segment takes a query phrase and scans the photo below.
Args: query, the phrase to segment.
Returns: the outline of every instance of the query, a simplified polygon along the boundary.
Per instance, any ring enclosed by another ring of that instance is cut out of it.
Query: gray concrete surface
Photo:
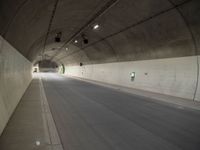
[[[145,97],[149,99],[153,99],[159,101],[157,102],[162,101],[171,106],[174,107],[181,109],[190,108],[188,109],[200,110],[200,102],[188,99],[177,97],[169,95],[161,94],[153,92],[131,88],[126,88],[128,87],[121,86],[114,84],[110,84],[103,82],[96,81],[88,79],[85,79],[77,77],[67,76],[70,78],[72,78],[86,82],[99,85],[105,87],[113,89],[127,93],[128,93],[140,96]]]
[[[197,64],[198,56],[192,56],[188,57],[183,57],[173,58],[159,59],[140,61],[134,61],[120,62],[110,63],[96,64],[80,66],[65,66],[65,74],[69,76],[78,77],[85,79],[97,81],[106,83],[110,84],[114,84],[118,86],[123,86],[128,88],[132,88],[145,91],[174,96],[187,99],[190,101],[200,101],[200,87],[197,87],[198,81],[197,77],[200,69]],[[131,79],[131,73],[133,72],[135,73],[135,77],[133,81]]]
[[[200,111],[196,111],[191,109],[185,108],[181,109],[170,106],[164,102],[160,102],[140,96],[129,94],[116,90],[69,78],[53,74],[45,74],[42,79],[49,104],[62,142],[65,150],[147,150],[200,150],[200,119],[199,121]]]
[[[55,125],[54,121],[51,114],[43,87],[42,83],[39,76],[34,76],[33,80],[26,91],[8,123],[4,131],[0,137],[0,150],[63,150]],[[36,142],[40,142],[37,146]]]
[[[61,49],[61,53],[54,60],[67,64],[74,64],[78,65],[80,61],[86,64],[111,62],[165,58],[191,56],[199,54],[199,30],[200,4],[199,0],[148,0],[144,1],[138,0],[119,0],[114,6],[92,22],[92,24],[99,23],[101,28],[95,32],[90,26],[82,32],[87,35],[90,44],[84,45],[80,35],[75,38],[79,40],[78,44],[71,43],[66,46],[70,48],[66,53],[65,46]],[[53,56],[64,43],[69,40],[71,36],[83,27],[85,23],[93,17],[109,0],[59,0],[56,8],[54,8],[56,1],[54,0],[25,0],[18,1],[14,0],[0,0],[0,34],[2,35],[27,58],[34,61],[43,49],[45,43],[45,53],[47,58]],[[56,33],[62,31],[62,38],[61,43],[56,43],[54,40]],[[52,20],[50,19],[53,15]]]
[[[150,60],[168,58],[178,58],[188,56],[195,56],[195,62],[191,65],[187,65],[192,69],[188,74],[179,69],[177,65],[177,74],[171,73],[173,70],[169,63],[163,64],[170,68],[166,74],[162,69],[158,75],[163,82],[159,82],[156,75],[151,76],[156,80],[145,80],[148,82],[143,83],[144,87],[151,89],[152,85],[156,88],[166,94],[174,93],[174,96],[186,96],[186,98],[193,96],[195,100],[199,100],[200,94],[199,90],[200,84],[198,83],[200,72],[199,66],[200,42],[200,0],[147,0],[143,1],[139,0],[120,0],[110,9],[106,11],[99,18],[95,18],[91,24],[100,23],[100,30],[92,30],[91,25],[76,37],[79,42],[76,44],[72,42],[67,45],[64,44],[91,19],[100,9],[104,8],[106,3],[111,0],[5,0],[0,0],[0,33],[2,37],[0,42],[0,134],[28,85],[31,79],[30,72],[31,63],[19,54],[16,50],[32,62],[35,62],[41,59],[41,54],[49,59],[60,51],[53,60],[60,64],[68,66],[78,65],[83,62],[83,67],[88,64],[99,64],[115,62],[123,62],[141,60]],[[148,113],[142,111],[142,116],[132,111],[147,108],[146,103],[142,103],[136,99],[133,105],[130,97],[120,95],[116,93],[112,94],[100,91],[95,87],[94,93],[88,94],[89,83],[84,88],[80,89],[82,84],[76,81],[71,82],[76,83],[81,86],[76,86],[72,84],[72,89],[66,85],[56,83],[56,87],[66,87],[73,92],[65,92],[63,98],[68,94],[74,101],[68,100],[69,105],[75,105],[78,113],[82,111],[82,106],[78,107],[82,101],[78,100],[85,94],[84,100],[88,102],[85,107],[90,107],[89,111],[82,114],[86,116],[86,121],[76,121],[82,125],[80,129],[70,127],[77,132],[81,132],[81,136],[87,135],[85,139],[74,135],[74,139],[70,139],[72,144],[68,147],[73,147],[91,149],[99,145],[103,149],[115,149],[123,147],[132,148],[130,139],[134,139],[136,149],[159,148],[164,145],[164,149],[175,149],[182,148],[194,149],[198,147],[197,141],[194,135],[199,138],[199,131],[196,127],[199,123],[195,117],[197,112],[182,110],[177,110],[173,109],[170,117],[171,108],[160,105],[157,109],[157,103],[149,104]],[[87,119],[91,121],[85,113],[94,112],[95,115],[90,117],[98,116],[103,119],[99,121],[104,125],[93,126],[93,131],[88,125]],[[106,115],[119,124],[112,128],[111,133],[107,133],[110,124],[105,123],[106,118],[103,116]],[[55,34],[62,31],[62,38],[60,43],[55,42]],[[120,71],[118,75],[129,80],[129,76],[126,71]],[[81,36],[84,32],[90,42],[85,45]],[[111,98],[117,101],[105,101],[115,104],[113,105],[101,102],[101,97],[105,100]],[[71,107],[66,110],[62,108],[63,113],[68,110],[75,118],[79,115],[73,114],[74,110]],[[115,74],[112,69],[105,78],[101,73],[101,77],[108,80],[110,74]],[[144,75],[143,69],[150,67],[146,65],[137,70]],[[46,91],[53,91],[49,95],[55,98],[55,92],[51,88]],[[94,138],[92,145],[84,144]],[[144,145],[138,144],[137,140],[144,141]],[[173,114],[177,118],[179,122],[174,122]],[[91,110],[93,105],[99,112]],[[131,121],[132,117],[138,118],[135,122]],[[119,97],[126,100],[126,105]],[[164,110],[157,111],[162,106]],[[153,119],[147,122],[151,115]],[[135,132],[136,127],[141,132]],[[74,119],[70,126],[74,126]],[[121,141],[122,137],[128,140]],[[10,44],[4,42],[5,38]],[[62,95],[59,99],[63,102]],[[129,132],[125,129],[132,128]],[[126,65],[124,69],[130,69]],[[157,124],[160,128],[154,128]],[[150,147],[147,143],[153,143]],[[118,104],[123,106],[119,109]],[[134,108],[129,110],[129,106]],[[186,132],[182,132],[186,127]],[[67,133],[71,135],[71,130]],[[101,130],[103,134],[98,134]],[[99,69],[94,71],[98,73]],[[127,74],[122,76],[123,72]],[[179,82],[173,82],[174,79]],[[155,83],[159,83],[158,85],[153,85]],[[124,121],[126,124],[120,124]],[[165,121],[167,125],[165,130]],[[131,117],[128,115],[135,114]],[[164,119],[163,116],[169,117]],[[157,123],[156,120],[162,121]],[[114,134],[115,130],[119,131]],[[96,97],[100,92],[100,96]],[[130,133],[138,133],[135,135]],[[151,83],[148,81],[155,81]]]
[[[31,75],[32,65],[30,61],[29,61],[16,50],[16,49],[0,36],[0,136],[9,119],[16,107],[21,98],[29,84],[32,79],[32,73]]]
[[[60,65],[64,65],[70,68],[76,66],[81,74],[94,74],[86,77],[87,78],[100,81],[105,80],[109,83],[155,92],[195,100],[200,100],[200,71],[199,67],[200,41],[200,0],[119,0],[111,7],[106,7],[108,2],[113,2],[116,0],[19,0],[0,0],[0,34],[8,41],[24,56],[34,63],[44,58],[51,59]],[[130,80],[130,73],[136,69],[138,75],[134,86]],[[56,33],[62,32],[61,40],[59,43],[55,41]],[[101,26],[98,30],[93,30],[92,26],[97,23]],[[89,43],[84,45],[82,35],[88,38]],[[143,65],[137,65],[137,61],[143,61]],[[92,19],[91,23],[85,28],[85,24]],[[119,63],[115,66],[109,66],[110,63]],[[110,8],[104,10],[102,14],[98,12],[104,8]],[[81,62],[83,64],[83,68],[78,68]],[[92,69],[86,65],[95,65]],[[80,31],[82,31],[76,36],[71,36]],[[164,58],[171,58],[168,63]],[[173,58],[178,61],[170,63]],[[85,67],[88,72],[83,72]],[[96,65],[102,66],[97,69]],[[191,60],[186,59],[193,56]],[[73,42],[78,39],[78,43]],[[178,60],[183,57],[187,58]],[[155,61],[150,64],[151,60]],[[96,14],[100,14],[98,18]],[[123,71],[120,67],[124,67]]]

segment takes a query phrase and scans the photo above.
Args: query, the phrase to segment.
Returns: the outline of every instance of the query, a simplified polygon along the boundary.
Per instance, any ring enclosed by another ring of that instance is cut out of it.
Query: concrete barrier
[[[0,36],[0,136],[2,132],[12,114],[21,98],[29,84],[32,78],[31,70],[32,66],[32,64],[23,56],[13,47],[6,41]]]

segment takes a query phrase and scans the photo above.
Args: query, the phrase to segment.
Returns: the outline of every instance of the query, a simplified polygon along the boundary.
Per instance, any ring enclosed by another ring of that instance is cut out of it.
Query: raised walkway
[[[40,76],[36,75],[35,74],[34,78],[27,89],[22,98],[16,109],[3,132],[0,138],[0,150],[62,150],[62,148],[58,134],[51,114],[49,108],[44,91]]]

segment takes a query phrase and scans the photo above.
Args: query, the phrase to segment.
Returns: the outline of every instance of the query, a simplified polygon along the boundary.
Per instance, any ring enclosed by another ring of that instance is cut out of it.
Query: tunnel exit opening
[[[47,60],[43,60],[36,62],[33,67],[33,73],[40,72],[52,72],[57,73],[59,72],[59,68],[57,63],[53,61]],[[62,67],[62,72],[66,71],[64,69],[64,64]]]

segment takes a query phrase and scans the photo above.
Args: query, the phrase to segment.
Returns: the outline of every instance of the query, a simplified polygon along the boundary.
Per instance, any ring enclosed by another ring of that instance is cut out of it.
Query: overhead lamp
[[[78,40],[75,40],[74,43],[78,43]]]
[[[99,24],[95,24],[93,27],[94,30],[96,30],[101,26]]]
[[[58,32],[57,34],[56,32],[55,41],[56,42],[60,42],[61,40],[62,32]]]
[[[89,40],[88,42],[88,39],[83,39],[84,44],[88,44]]]
[[[89,41],[85,34],[82,34],[81,36],[83,40],[84,45],[85,44],[88,44]]]
[[[36,146],[40,146],[40,141],[36,141]]]

